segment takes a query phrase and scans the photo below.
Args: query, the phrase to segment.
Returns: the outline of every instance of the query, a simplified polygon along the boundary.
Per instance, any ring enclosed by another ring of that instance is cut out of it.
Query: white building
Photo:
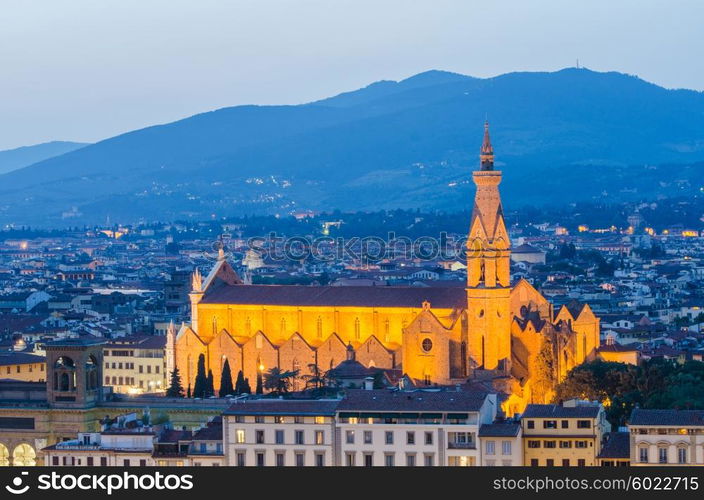
[[[224,413],[224,445],[228,465],[287,466],[471,466],[481,464],[478,435],[481,425],[491,423],[496,416],[497,403],[495,394],[449,390],[348,390],[342,399],[298,400],[248,400],[236,403]],[[520,445],[511,445],[520,453]]]
[[[632,466],[664,465],[704,465],[704,410],[652,410],[635,408],[632,412],[628,426],[631,441],[630,445]]]

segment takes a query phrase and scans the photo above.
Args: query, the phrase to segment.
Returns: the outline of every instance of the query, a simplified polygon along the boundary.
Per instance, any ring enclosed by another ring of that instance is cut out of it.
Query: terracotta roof
[[[480,427],[478,437],[516,437],[521,429],[520,423],[509,422],[511,423],[503,423],[485,424]]]
[[[340,363],[334,368],[331,371],[331,376],[341,379],[352,379],[372,377],[381,370],[378,369],[368,368],[356,360],[345,360]]]
[[[631,347],[614,342],[613,344],[605,344],[601,345],[598,349],[599,352],[633,352],[639,350],[635,347]]]
[[[704,410],[671,410],[643,409],[635,408],[631,414],[629,425],[643,425],[666,426],[704,426]]]
[[[544,404],[529,404],[523,414],[521,418],[595,418],[599,414],[600,406],[584,406],[566,407],[558,405]]]
[[[221,441],[223,437],[223,433],[222,418],[219,416],[208,423],[206,427],[202,428],[195,432],[193,436],[193,441]]]
[[[403,391],[381,390],[347,390],[347,397],[339,404],[339,410],[350,411],[423,411],[427,412],[460,411],[478,411],[484,404],[487,394],[483,392],[470,392],[450,390],[443,390],[435,392],[419,390],[407,392]]]
[[[466,291],[460,287],[412,287],[324,286],[282,285],[235,285],[233,286],[224,286],[205,294],[202,303],[222,304],[324,306],[379,307],[413,307],[420,308],[424,301],[430,302],[431,307],[449,309],[466,307]]]
[[[234,404],[227,409],[224,413],[226,415],[288,415],[292,416],[299,415],[334,415],[334,414],[341,400],[297,400],[275,399],[258,399],[256,400],[245,400]]]
[[[597,458],[604,459],[630,459],[630,434],[627,432],[612,432],[606,435],[606,440]]]

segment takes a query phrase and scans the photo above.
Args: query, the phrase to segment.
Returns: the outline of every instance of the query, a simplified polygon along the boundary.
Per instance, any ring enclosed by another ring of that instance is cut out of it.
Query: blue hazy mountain
[[[5,173],[25,167],[49,158],[67,153],[88,145],[86,143],[82,143],[63,141],[53,141],[51,142],[43,143],[30,146],[26,146],[13,149],[0,151],[0,174]]]
[[[701,188],[704,156],[704,93],[687,90],[668,90],[626,74],[593,72],[585,69],[567,69],[551,73],[512,73],[485,79],[432,70],[399,82],[384,81],[317,102],[294,106],[237,106],[204,113],[175,122],[126,133],[0,176],[0,223],[59,224],[100,221],[109,214],[112,220],[168,220],[260,212],[286,213],[297,210],[408,208],[467,209],[472,190],[470,171],[477,166],[485,116],[489,118],[498,167],[505,171],[504,200],[512,206],[602,198],[616,201],[677,194]],[[68,220],[60,216],[76,206]]]

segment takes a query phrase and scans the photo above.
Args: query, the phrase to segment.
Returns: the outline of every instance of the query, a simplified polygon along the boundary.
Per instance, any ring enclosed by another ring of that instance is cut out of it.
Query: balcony
[[[448,442],[448,446],[447,444],[448,449],[476,449],[476,443],[474,442]]]

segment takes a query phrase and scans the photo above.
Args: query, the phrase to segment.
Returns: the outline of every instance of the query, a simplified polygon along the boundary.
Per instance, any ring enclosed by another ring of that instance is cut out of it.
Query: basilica
[[[523,411],[526,404],[547,402],[554,386],[574,366],[594,358],[599,347],[599,320],[587,305],[574,302],[557,309],[526,280],[512,283],[510,270],[511,242],[504,218],[499,188],[503,172],[494,168],[494,155],[486,123],[478,170],[472,172],[476,190],[467,241],[467,287],[407,287],[260,285],[244,284],[222,253],[207,277],[195,272],[191,283],[191,322],[167,333],[167,370],[177,366],[185,385],[194,386],[198,357],[203,354],[217,387],[225,359],[235,375],[240,369],[250,381],[273,366],[306,374],[311,364],[326,372],[346,359],[351,348],[357,361],[367,367],[398,371],[419,385],[443,385],[482,382],[505,394],[503,409],[509,415]]]

